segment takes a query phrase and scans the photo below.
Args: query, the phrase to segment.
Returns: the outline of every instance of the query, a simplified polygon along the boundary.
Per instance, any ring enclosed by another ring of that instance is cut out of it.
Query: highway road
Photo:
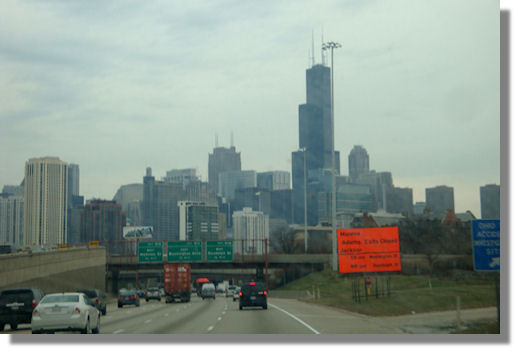
[[[268,310],[250,307],[239,310],[238,301],[234,302],[231,298],[217,296],[215,300],[198,298],[194,295],[189,303],[170,303],[152,301],[148,302],[142,301],[140,307],[128,306],[118,309],[115,303],[108,304],[107,316],[102,316],[100,333],[107,334],[338,334],[397,333],[442,333],[437,324],[443,317],[438,317],[431,321],[426,317],[417,327],[410,331],[404,328],[415,317],[396,320],[389,318],[375,318],[328,307],[311,304],[289,299],[268,298]],[[30,334],[30,325],[20,325],[19,329],[12,331],[6,327],[4,333],[17,334]],[[495,317],[495,309],[480,313],[480,317]],[[440,312],[451,321],[455,314]],[[463,320],[467,313],[463,310]]]

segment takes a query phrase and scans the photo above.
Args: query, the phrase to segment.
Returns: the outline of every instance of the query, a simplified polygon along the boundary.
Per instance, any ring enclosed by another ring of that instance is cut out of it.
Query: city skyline
[[[122,184],[141,183],[146,167],[152,167],[158,179],[171,169],[196,168],[203,181],[207,181],[207,163],[218,133],[220,146],[229,147],[229,134],[233,130],[235,150],[241,153],[241,169],[262,172],[276,170],[291,171],[291,152],[298,149],[298,105],[305,102],[305,71],[310,65],[311,34],[314,28],[315,63],[321,63],[321,38],[340,42],[344,46],[335,52],[335,149],[341,153],[341,173],[348,176],[348,155],[354,145],[364,145],[370,156],[370,170],[391,171],[395,187],[413,187],[414,202],[425,201],[425,188],[443,185],[454,187],[456,211],[470,210],[480,216],[480,186],[500,183],[499,104],[499,5],[477,1],[455,2],[335,2],[253,5],[222,2],[228,9],[220,19],[210,16],[212,4],[197,4],[186,7],[158,3],[125,5],[114,2],[100,10],[86,3],[41,3],[5,1],[0,16],[7,30],[0,34],[2,58],[0,70],[5,77],[0,86],[5,102],[0,114],[0,186],[20,184],[26,160],[50,155],[80,166],[80,195],[111,199]]]

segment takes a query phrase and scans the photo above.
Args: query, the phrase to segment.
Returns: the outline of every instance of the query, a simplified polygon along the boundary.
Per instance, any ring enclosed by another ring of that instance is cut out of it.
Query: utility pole
[[[308,148],[304,147],[299,150],[303,151],[304,155],[304,207],[304,250],[307,255],[308,243],[307,220],[307,196],[306,192],[307,188],[307,184],[306,165],[306,151],[307,149]]]
[[[334,271],[338,271],[338,263],[337,242],[336,219],[336,182],[335,177],[336,173],[335,166],[335,139],[334,116],[334,65],[333,52],[335,48],[341,47],[341,44],[331,41],[323,44],[322,49],[326,50],[330,49],[331,53],[331,114],[332,136],[332,202],[331,206],[332,216],[332,267]]]

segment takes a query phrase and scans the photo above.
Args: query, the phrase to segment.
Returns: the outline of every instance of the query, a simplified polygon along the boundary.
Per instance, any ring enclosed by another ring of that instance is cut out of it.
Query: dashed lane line
[[[214,326],[210,326],[207,330],[209,332],[213,330]]]
[[[124,331],[124,329],[121,329],[114,331],[113,334],[118,334]]]

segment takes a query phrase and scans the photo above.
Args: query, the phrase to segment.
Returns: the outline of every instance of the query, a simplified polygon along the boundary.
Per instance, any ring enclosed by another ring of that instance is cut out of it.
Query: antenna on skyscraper
[[[215,133],[215,146],[217,149],[218,145],[218,135],[219,134]]]
[[[231,132],[231,141],[230,139],[231,143],[231,148],[234,147],[234,135],[232,130]]]
[[[321,51],[322,61],[322,65],[325,65],[325,57],[323,48],[324,40],[324,30],[322,25],[321,45]]]
[[[316,65],[315,64],[314,48],[314,28],[312,31],[312,66]]]

